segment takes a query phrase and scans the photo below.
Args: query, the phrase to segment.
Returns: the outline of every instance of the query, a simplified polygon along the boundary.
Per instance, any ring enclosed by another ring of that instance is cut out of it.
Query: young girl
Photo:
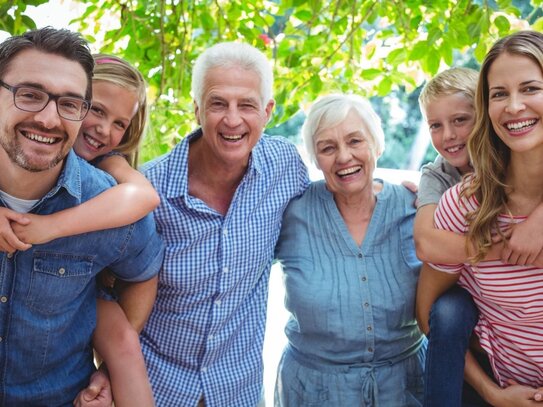
[[[488,371],[484,372],[469,353],[466,359],[466,378],[486,401],[496,406],[531,405],[542,397],[538,387],[543,386],[543,332],[541,325],[543,318],[542,270],[543,258],[540,245],[528,254],[513,253],[507,248],[501,260],[491,260],[490,250],[497,234],[505,239],[518,233],[520,224],[529,215],[536,218],[540,216],[543,193],[543,127],[540,114],[543,110],[543,35],[535,32],[520,32],[498,41],[489,52],[482,66],[476,97],[476,118],[475,127],[468,143],[475,172],[460,184],[448,190],[441,200],[435,214],[435,225],[440,229],[467,235],[473,263],[461,258],[452,264],[433,264],[423,267],[419,283],[419,314],[423,326],[427,327],[429,309],[434,299],[457,280],[472,296],[481,314],[475,330],[482,349],[490,361]],[[540,238],[540,228],[535,234]],[[444,399],[440,405],[448,405]]]
[[[44,243],[57,238],[120,226],[135,222],[154,209],[159,203],[158,195],[144,176],[129,166],[136,164],[137,149],[143,133],[146,117],[146,94],[145,83],[140,73],[122,59],[107,55],[96,55],[93,81],[93,100],[91,109],[82,124],[74,149],[78,155],[111,174],[119,184],[84,204],[47,216],[19,214],[2,207],[0,248],[6,251],[25,250],[32,244]],[[120,303],[124,312],[115,301],[97,300],[97,325],[93,339],[95,349],[104,360],[110,373],[115,406],[153,406],[154,402],[137,334],[142,328],[151,310],[156,293],[156,279],[139,285],[137,293],[125,298],[121,296]],[[86,402],[80,398],[81,406]]]

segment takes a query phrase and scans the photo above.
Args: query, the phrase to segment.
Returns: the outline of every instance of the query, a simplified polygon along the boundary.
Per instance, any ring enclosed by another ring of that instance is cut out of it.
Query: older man
[[[244,43],[220,43],[205,51],[197,60],[193,68],[192,89],[196,118],[200,128],[187,136],[172,152],[151,163],[144,171],[161,195],[161,204],[155,213],[158,228],[167,246],[165,261],[160,275],[157,302],[142,335],[142,343],[156,400],[159,406],[245,406],[255,407],[262,399],[262,349],[265,324],[269,274],[284,209],[290,199],[302,193],[308,185],[307,171],[294,146],[282,138],[262,136],[263,129],[270,117],[274,104],[272,97],[273,76],[270,64],[261,52]]]
[[[136,282],[153,278],[158,272],[163,259],[163,247],[150,216],[130,226],[55,240],[47,244],[35,245],[28,250],[12,253],[0,253],[0,406],[71,406],[76,395],[87,385],[94,370],[91,338],[96,322],[96,292],[95,275],[107,266],[121,279]],[[0,45],[0,205],[21,212],[48,214],[85,202],[114,184],[114,180],[77,157],[71,149],[81,124],[90,107],[91,81],[94,62],[85,42],[77,33],[46,28],[9,38]],[[109,401],[104,396],[99,394],[96,401]]]

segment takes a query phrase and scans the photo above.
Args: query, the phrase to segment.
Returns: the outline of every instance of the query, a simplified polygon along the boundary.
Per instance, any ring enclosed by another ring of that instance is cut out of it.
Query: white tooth
[[[536,122],[535,118],[531,120],[527,120],[519,122],[513,123],[509,123],[507,124],[507,128],[510,130],[518,130],[534,125]]]
[[[223,137],[228,140],[240,140],[242,137],[242,135],[224,135],[223,133]]]
[[[89,136],[85,136],[85,140],[92,146],[95,148],[99,148],[101,144],[95,140],[93,139]]]
[[[34,141],[38,141],[44,143],[50,144],[54,143],[55,139],[53,138],[49,138],[45,137],[32,133],[27,133],[27,137],[32,140]]]
[[[463,146],[459,145],[460,146],[456,146],[446,149],[449,153],[454,153],[460,150]]]
[[[338,175],[347,175],[355,172],[359,170],[361,168],[359,167],[352,167],[350,168],[337,171]]]

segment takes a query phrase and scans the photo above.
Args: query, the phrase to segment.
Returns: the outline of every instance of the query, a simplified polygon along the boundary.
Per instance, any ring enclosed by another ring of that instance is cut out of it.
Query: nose
[[[456,139],[457,136],[456,135],[455,130],[453,126],[449,124],[445,124],[443,130],[443,139],[447,141]]]
[[[230,127],[235,127],[241,124],[242,122],[242,118],[240,113],[237,107],[229,107],[224,118],[225,124]]]
[[[108,121],[104,120],[101,120],[96,126],[96,132],[101,135],[105,136],[109,136],[110,134],[111,129],[111,125]]]
[[[34,119],[38,122],[44,127],[50,129],[54,128],[59,126],[61,122],[61,119],[58,112],[55,100],[50,100],[43,110],[35,114]]]
[[[515,94],[511,94],[508,100],[507,105],[505,109],[506,112],[512,114],[516,114],[521,111],[525,109],[525,105],[524,104],[521,96]]]
[[[336,159],[338,163],[342,163],[341,164],[349,162],[352,156],[350,149],[345,146],[340,145],[338,148]]]

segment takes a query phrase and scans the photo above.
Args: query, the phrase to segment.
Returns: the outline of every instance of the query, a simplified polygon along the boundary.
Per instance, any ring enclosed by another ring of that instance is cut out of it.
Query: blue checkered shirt
[[[246,173],[237,189],[225,217],[188,193],[188,151],[190,142],[202,134],[198,129],[187,137],[168,154],[146,165],[143,171],[160,194],[162,204],[154,211],[157,227],[166,245],[166,252],[163,268],[159,275],[158,297],[149,320],[142,334],[142,346],[156,400],[158,406],[196,406],[200,397],[204,398],[207,407],[245,406],[255,407],[262,397],[262,350],[265,326],[269,275],[275,246],[281,226],[283,211],[290,200],[304,191],[309,184],[307,171],[294,146],[282,137],[263,136],[253,149]]]

